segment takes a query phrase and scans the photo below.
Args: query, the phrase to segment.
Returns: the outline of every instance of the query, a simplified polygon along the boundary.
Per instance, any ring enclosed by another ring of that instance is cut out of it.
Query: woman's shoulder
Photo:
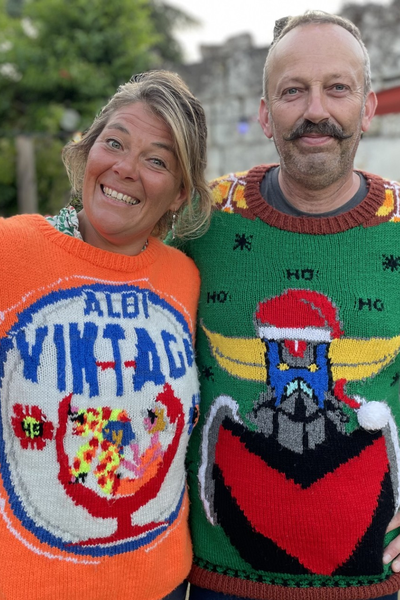
[[[3,240],[9,236],[13,236],[13,240],[14,246],[18,241],[18,236],[22,236],[21,241],[25,240],[26,241],[29,236],[30,231],[33,235],[39,224],[44,221],[44,217],[37,214],[23,214],[21,215],[16,215],[9,217],[0,217],[0,235]]]
[[[197,272],[198,270],[193,260],[186,255],[183,249],[174,246],[169,243],[165,243],[158,240],[157,241],[160,246],[160,249],[167,260],[170,261],[171,267],[173,263],[179,268],[186,269],[190,271]]]

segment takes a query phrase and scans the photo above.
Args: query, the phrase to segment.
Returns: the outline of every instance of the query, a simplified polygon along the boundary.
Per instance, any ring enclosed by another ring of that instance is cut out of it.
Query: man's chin
[[[299,183],[309,190],[322,190],[339,180],[344,174],[343,168],[339,168],[338,161],[324,160],[323,156],[314,154],[314,159],[300,162],[291,165],[287,172],[291,179]]]

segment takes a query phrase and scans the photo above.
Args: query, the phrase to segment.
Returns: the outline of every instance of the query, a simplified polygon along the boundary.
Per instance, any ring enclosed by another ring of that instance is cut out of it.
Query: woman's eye
[[[165,162],[162,160],[158,158],[153,158],[152,157],[151,162],[157,166],[164,167],[165,169],[166,165]]]
[[[121,148],[121,144],[116,140],[112,138],[111,138],[107,140],[107,144],[112,148],[115,149],[119,149]]]

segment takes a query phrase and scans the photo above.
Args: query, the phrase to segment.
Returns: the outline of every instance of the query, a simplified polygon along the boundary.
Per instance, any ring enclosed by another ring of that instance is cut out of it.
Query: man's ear
[[[365,132],[369,129],[371,122],[376,110],[378,101],[376,95],[373,91],[370,91],[367,96],[364,107],[364,111],[362,119],[362,131]]]
[[[272,139],[273,135],[270,118],[268,107],[264,98],[261,98],[259,110],[259,122],[267,138]]]

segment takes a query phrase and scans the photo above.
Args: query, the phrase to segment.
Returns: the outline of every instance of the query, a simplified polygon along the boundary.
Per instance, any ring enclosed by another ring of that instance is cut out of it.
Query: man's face
[[[362,132],[368,129],[376,107],[376,96],[371,92],[364,97],[364,55],[358,42],[348,31],[337,25],[327,24],[313,25],[300,26],[289,32],[274,48],[269,65],[268,101],[262,100],[260,108],[260,122],[266,136],[273,139],[281,159],[282,174],[309,189],[323,189],[349,174],[353,167],[353,162]]]

